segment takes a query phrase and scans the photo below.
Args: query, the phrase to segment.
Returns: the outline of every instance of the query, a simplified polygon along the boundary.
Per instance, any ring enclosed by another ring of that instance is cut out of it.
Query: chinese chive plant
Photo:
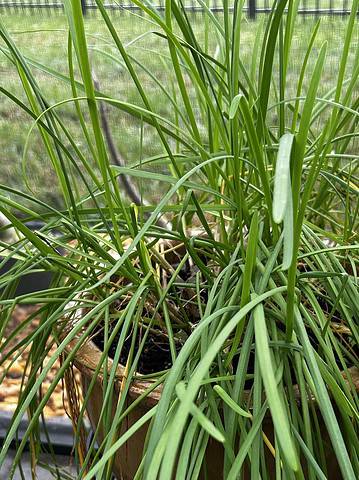
[[[204,13],[198,25],[180,0],[166,0],[163,12],[148,2],[132,0],[142,15],[132,18],[148,26],[148,33],[126,44],[112,16],[101,0],[96,0],[98,20],[107,28],[105,47],[93,48],[78,0],[64,0],[68,34],[66,74],[21,53],[7,28],[1,25],[1,52],[17,71],[24,95],[16,95],[1,85],[1,92],[34,121],[22,153],[25,167],[34,129],[38,131],[62,193],[63,209],[58,209],[31,194],[0,185],[0,209],[17,232],[17,241],[0,245],[16,263],[1,279],[1,362],[31,351],[17,407],[0,454],[1,467],[13,440],[18,441],[11,476],[21,459],[25,446],[29,444],[34,469],[41,452],[39,437],[43,408],[76,359],[78,348],[103,329],[103,356],[95,375],[107,364],[110,348],[115,351],[113,367],[104,379],[103,440],[97,428],[84,454],[80,450],[82,422],[90,392],[83,398],[76,428],[74,452],[79,478],[111,479],[114,454],[145,421],[149,428],[136,479],[206,479],[206,448],[211,441],[222,444],[221,470],[225,479],[250,478],[272,478],[265,460],[268,452],[273,457],[276,479],[330,479],[327,453],[328,443],[344,480],[359,478],[358,391],[359,290],[358,283],[359,182],[357,146],[359,50],[351,57],[359,0],[352,0],[333,89],[324,89],[327,43],[318,45],[319,20],[312,28],[296,77],[291,72],[293,37],[298,28],[298,1],[277,0],[250,46],[243,41],[244,0],[223,3],[223,13],[215,14],[203,0],[197,0]],[[126,402],[147,339],[156,332],[168,343],[171,363],[144,375],[152,387],[163,386],[160,401],[125,434],[118,433],[130,409]],[[128,117],[137,125],[140,147],[133,162],[124,167],[113,164],[104,138],[99,105]],[[103,56],[125,72],[134,93],[130,99],[95,88],[96,58]],[[159,200],[137,206],[129,203],[118,179],[124,175],[143,186],[159,185]],[[19,278],[34,270],[53,272],[51,289],[25,296],[15,296]],[[35,76],[40,69],[50,81],[64,81],[70,93],[62,101],[51,105]],[[17,305],[26,303],[37,305],[36,312],[10,333],[6,328]],[[120,397],[112,396],[114,376],[128,337],[130,341]],[[42,382],[59,357],[62,363],[46,393],[42,389]],[[75,135],[63,114],[64,105],[75,114],[79,129]],[[14,346],[13,340],[37,316],[39,325]],[[22,440],[16,440],[19,424],[25,413],[30,421]],[[158,153],[147,154],[142,141],[147,132]],[[163,250],[181,248],[176,262],[171,262]],[[275,429],[272,439],[262,429],[270,417]],[[26,225],[30,219],[44,224],[35,232]],[[157,222],[164,217],[170,221],[168,230]],[[86,313],[76,322],[71,322],[81,308]],[[244,50],[251,49],[250,61],[244,61]],[[148,52],[142,38],[155,47]]]

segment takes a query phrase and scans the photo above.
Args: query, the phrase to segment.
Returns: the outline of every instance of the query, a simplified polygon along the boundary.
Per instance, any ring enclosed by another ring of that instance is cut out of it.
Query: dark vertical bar
[[[87,12],[86,0],[81,0],[81,6],[83,15],[85,16]]]
[[[316,0],[316,8],[315,6],[316,10],[316,16],[319,16],[320,8],[320,0]]]
[[[248,0],[248,10],[249,18],[253,20],[256,18],[256,0]]]

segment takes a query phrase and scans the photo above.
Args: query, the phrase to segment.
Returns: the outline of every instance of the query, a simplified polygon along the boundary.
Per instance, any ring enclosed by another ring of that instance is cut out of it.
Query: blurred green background
[[[31,132],[26,162],[22,165],[24,146],[33,122],[28,115],[5,96],[0,94],[0,151],[1,158],[0,183],[29,192],[35,195],[45,202],[58,207],[63,206],[54,172],[36,128]],[[6,13],[2,15],[2,20],[22,54],[34,61],[32,70],[49,104],[52,105],[64,99],[72,97],[69,85],[35,66],[43,65],[66,75],[68,71],[67,46],[68,31],[65,17],[60,11],[49,13],[44,12],[31,14],[19,13]],[[141,104],[137,93],[117,54],[103,21],[98,13],[91,12],[85,19],[92,65],[100,81],[102,91],[126,102]],[[118,33],[127,47],[128,51],[167,87],[171,93],[175,88],[166,67],[167,43],[153,32],[153,25],[145,17],[126,11],[111,14]],[[159,152],[160,146],[152,127],[142,125],[117,109],[109,107],[108,112],[112,133],[119,150],[129,164]],[[317,52],[324,41],[328,41],[328,54],[320,94],[324,94],[334,87],[345,30],[346,20],[340,16],[323,16],[315,45]],[[298,21],[295,32],[287,82],[287,98],[294,97],[298,77],[310,35],[318,18],[314,16],[301,16]],[[259,29],[261,35],[265,27],[266,15],[258,15],[255,23],[243,17],[241,47],[241,57],[244,65],[250,66],[256,33]],[[0,85],[27,102],[15,67],[8,59],[4,51],[0,56]],[[137,67],[139,76],[158,113],[172,119],[171,105],[156,84],[144,71]],[[78,122],[73,104],[69,103],[56,109],[84,152],[88,152]],[[205,35],[204,16],[200,13],[190,13],[194,30],[203,46],[208,42],[208,50],[215,51],[217,43],[215,35]],[[149,200],[155,200],[159,193],[155,185],[140,185]],[[358,47],[359,28],[357,24],[350,54],[352,59]],[[310,70],[316,59],[313,54],[310,59]],[[27,186],[23,176],[23,166],[28,180]],[[276,92],[272,91],[272,101],[275,101]],[[277,119],[273,111],[273,123]],[[220,12],[217,19],[222,20]],[[349,71],[352,63],[349,59]]]

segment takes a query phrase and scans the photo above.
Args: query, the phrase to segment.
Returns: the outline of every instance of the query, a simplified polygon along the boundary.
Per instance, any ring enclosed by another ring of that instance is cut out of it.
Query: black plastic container
[[[50,285],[52,278],[53,274],[50,272],[32,272],[23,275],[20,280],[18,286],[16,290],[16,296],[24,295],[48,289]],[[17,261],[11,258],[0,268],[0,276],[9,271]],[[0,257],[0,264],[4,259],[4,257]]]
[[[30,272],[23,275],[20,280],[17,288],[15,294],[17,296],[19,296],[33,293],[48,289],[50,284],[54,273],[48,272]],[[17,260],[13,258],[10,258],[1,266],[6,257],[0,255],[0,276],[6,273],[13,267]],[[39,230],[43,227],[43,223],[35,221],[33,222],[27,222],[26,226],[32,230]],[[36,269],[35,265],[33,269]]]

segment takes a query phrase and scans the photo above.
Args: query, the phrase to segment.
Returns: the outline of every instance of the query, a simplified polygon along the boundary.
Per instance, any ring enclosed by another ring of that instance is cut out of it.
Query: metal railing
[[[300,2],[299,13],[310,15],[339,15],[344,16],[350,13],[352,5],[352,0],[303,0]],[[255,18],[258,13],[266,13],[270,12],[273,1],[271,0],[248,0],[250,14],[251,18]]]
[[[344,16],[350,13],[352,0],[302,0],[300,3],[299,13],[306,15],[339,15]],[[20,11],[33,13],[37,11],[59,11],[63,9],[63,4],[62,0],[0,0],[0,10],[10,12],[15,12]],[[250,18],[255,19],[258,14],[269,13],[275,0],[247,0],[245,10]],[[139,8],[129,0],[105,0],[104,4],[107,9],[114,11],[138,10]],[[203,11],[201,4],[195,0],[182,0],[187,11],[195,13]],[[207,0],[207,4],[213,12],[219,12],[223,11],[223,4],[222,0]],[[96,10],[97,6],[95,0],[81,0],[84,13]],[[164,10],[164,0],[155,0],[151,2],[153,6],[159,10]],[[231,8],[233,9],[234,0],[230,1]]]

